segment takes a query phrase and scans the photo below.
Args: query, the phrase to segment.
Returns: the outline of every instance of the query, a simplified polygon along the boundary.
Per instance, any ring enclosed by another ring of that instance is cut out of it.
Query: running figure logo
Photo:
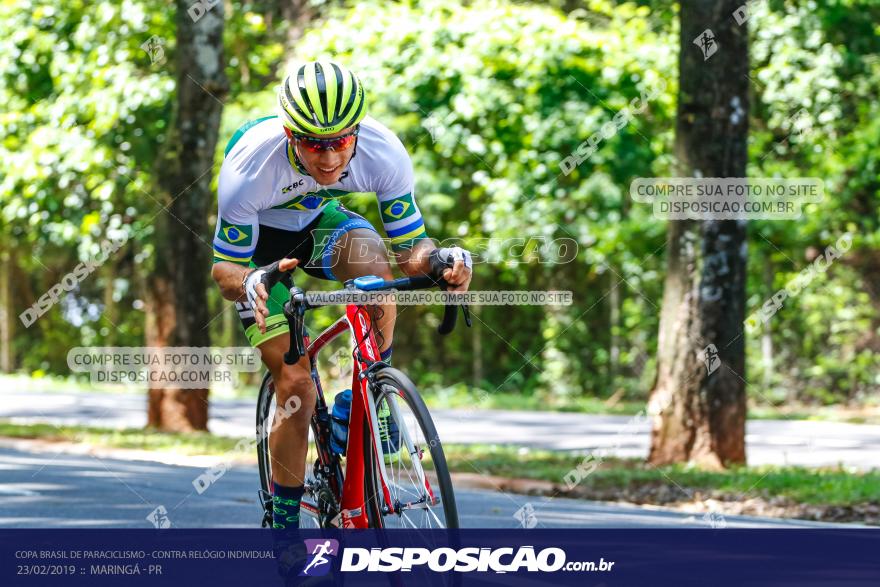
[[[331,566],[329,557],[337,556],[339,549],[338,541],[334,539],[308,539],[304,540],[307,554],[309,555],[308,560],[306,565],[299,576],[319,576],[326,575],[329,571]]]
[[[697,45],[700,49],[704,57],[704,61],[707,61],[710,57],[716,53],[718,49],[718,45],[715,39],[714,32],[710,29],[705,29],[698,37],[693,40],[693,44]]]

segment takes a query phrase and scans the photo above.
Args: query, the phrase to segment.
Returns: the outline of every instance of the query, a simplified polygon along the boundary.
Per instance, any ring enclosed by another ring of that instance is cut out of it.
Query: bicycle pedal
[[[271,494],[261,489],[262,490],[258,490],[258,494],[263,510],[263,518],[261,522],[261,527],[266,528],[271,528],[273,524],[273,500]]]

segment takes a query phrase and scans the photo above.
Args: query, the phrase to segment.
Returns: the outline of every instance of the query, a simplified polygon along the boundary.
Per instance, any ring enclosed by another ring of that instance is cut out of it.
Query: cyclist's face
[[[299,145],[297,139],[290,139],[299,157],[309,174],[321,185],[330,185],[337,182],[345,169],[354,152],[355,146],[355,141],[346,147],[330,150],[314,151]],[[334,134],[326,135],[308,135],[323,139],[333,138],[350,134],[355,129],[351,127]]]

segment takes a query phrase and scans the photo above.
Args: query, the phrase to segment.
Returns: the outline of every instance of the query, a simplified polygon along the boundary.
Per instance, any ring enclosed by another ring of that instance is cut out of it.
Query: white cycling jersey
[[[247,123],[235,133],[226,148],[225,158],[219,175],[217,224],[213,243],[214,260],[247,264],[253,255],[259,236],[259,225],[290,231],[301,231],[320,214],[323,208],[335,199],[357,192],[369,192],[377,197],[383,225],[393,249],[409,248],[416,241],[427,237],[422,218],[414,197],[414,178],[412,162],[402,143],[389,129],[371,117],[364,118],[360,125],[355,154],[338,182],[329,186],[318,185],[313,178],[297,169],[292,149],[279,118],[272,116]]]

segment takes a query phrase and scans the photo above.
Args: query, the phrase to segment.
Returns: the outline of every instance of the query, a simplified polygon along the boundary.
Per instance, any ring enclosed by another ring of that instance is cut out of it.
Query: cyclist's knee
[[[316,398],[316,391],[310,375],[303,368],[285,366],[282,370],[280,376],[275,382],[275,393],[278,410],[283,410],[288,417],[309,420]]]
[[[339,269],[334,271],[342,281],[362,276],[374,275],[386,280],[394,279],[390,264],[387,260],[374,259],[369,261],[342,263]]]
[[[380,237],[373,231],[362,229],[356,229],[347,233],[340,243],[339,252],[334,268],[334,273],[343,280],[366,275],[376,275],[385,279],[392,279],[393,275],[387,253]]]
[[[382,278],[382,279],[389,280],[393,279],[393,274],[390,265],[387,261],[382,262],[380,261],[375,261],[362,265],[361,272],[357,275],[375,275]]]

